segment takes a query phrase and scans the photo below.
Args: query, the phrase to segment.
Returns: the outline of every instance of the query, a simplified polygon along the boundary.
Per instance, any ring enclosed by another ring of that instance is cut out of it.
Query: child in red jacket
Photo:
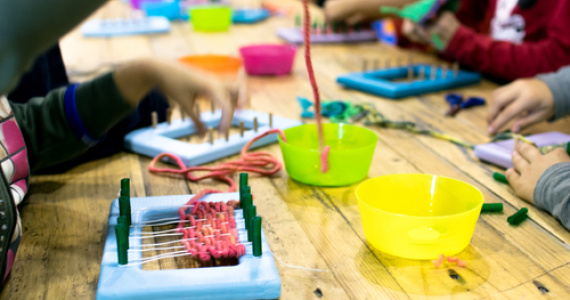
[[[431,44],[433,43],[432,35],[436,35],[442,43],[438,50],[444,57],[457,61],[463,65],[498,78],[510,80],[526,77],[531,77],[541,73],[553,72],[570,63],[570,0],[539,1],[535,0],[462,0],[456,13],[444,12],[428,25],[420,26],[407,20],[396,22],[399,32],[416,40]],[[353,22],[382,17],[378,9],[383,6],[401,6],[414,2],[409,0],[331,0],[326,3],[325,11],[327,18],[333,21],[343,20]]]

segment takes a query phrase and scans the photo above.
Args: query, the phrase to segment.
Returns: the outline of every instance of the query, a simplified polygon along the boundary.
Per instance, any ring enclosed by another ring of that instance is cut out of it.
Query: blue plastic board
[[[281,282],[263,230],[262,232],[262,257],[256,257],[252,255],[251,243],[247,244],[247,232],[244,225],[242,209],[235,209],[236,225],[238,229],[239,240],[246,245],[246,254],[239,259],[239,265],[203,268],[164,270],[143,270],[141,266],[119,266],[117,257],[115,227],[119,211],[118,198],[111,203],[106,241],[102,257],[101,268],[96,298],[100,300],[153,299],[274,299],[280,297],[281,287]],[[186,203],[193,195],[131,198],[132,224],[130,230],[130,247],[134,249],[141,246],[141,225],[153,220],[178,217],[178,208]],[[235,200],[239,198],[239,193],[223,193],[206,195],[202,201],[224,201]],[[129,251],[129,263],[142,259],[141,251]]]
[[[269,11],[265,9],[238,9],[233,11],[232,16],[232,22],[236,24],[251,24],[259,22],[267,19],[270,15]]]
[[[170,22],[166,17],[160,16],[150,16],[150,17],[126,19],[108,19],[92,20],[85,23],[81,28],[81,33],[87,37],[102,37],[119,36],[143,34],[166,33],[170,31]]]
[[[435,68],[436,73],[434,79],[432,79],[432,69],[431,65],[417,64],[411,66],[413,69],[414,79],[410,81],[402,80],[397,80],[407,78],[410,66],[405,66],[379,70],[346,74],[338,77],[337,82],[345,87],[362,91],[376,95],[389,98],[399,98],[423,94],[462,87],[480,82],[481,77],[478,73],[459,70],[455,77],[452,70],[447,69],[446,73],[440,68]],[[424,79],[418,79],[421,67],[424,71]]]
[[[170,20],[175,20],[180,19],[185,20],[189,18],[187,12],[183,11],[180,5],[180,2],[176,1],[152,2],[143,1],[141,4],[141,9],[145,12],[146,16],[162,16],[167,18]]]
[[[368,29],[364,30],[341,33],[311,33],[310,37],[311,43],[322,44],[347,43],[354,43],[374,41],[377,40],[377,33],[373,30]],[[301,28],[279,28],[277,31],[277,35],[282,39],[290,43],[299,44],[305,43]]]
[[[250,130],[245,131],[243,138],[238,134],[230,136],[228,141],[222,138],[215,140],[213,144],[206,142],[202,144],[191,144],[177,139],[196,133],[196,128],[190,118],[173,120],[170,125],[165,122],[158,124],[157,128],[147,127],[133,131],[125,136],[124,144],[126,149],[145,156],[153,157],[166,152],[179,156],[187,166],[194,166],[204,164],[225,157],[239,153],[245,144],[258,135],[272,128],[277,128],[282,130],[303,124],[302,122],[281,117],[273,116],[273,127],[269,127],[269,115],[251,110],[241,110],[235,112],[232,125],[237,127],[242,120],[246,129],[253,128],[254,117],[258,118],[258,131]],[[221,117],[221,111],[201,113],[201,119],[207,127],[217,128]],[[257,141],[252,145],[251,149],[277,142],[277,135],[269,135]]]

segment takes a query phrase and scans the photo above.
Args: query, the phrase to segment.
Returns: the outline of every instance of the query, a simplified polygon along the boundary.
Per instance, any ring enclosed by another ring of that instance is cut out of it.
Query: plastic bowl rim
[[[354,127],[362,129],[371,133],[375,136],[376,139],[374,143],[371,143],[361,147],[348,149],[346,150],[340,150],[343,151],[349,151],[360,150],[369,147],[378,143],[378,135],[373,131],[367,128],[361,126],[357,126],[352,124],[346,123],[326,123],[322,125],[330,124],[335,125],[340,125]],[[282,143],[287,144],[291,147],[297,148],[300,149],[304,149],[310,152],[314,152],[319,153],[319,149],[307,148],[299,147],[288,144],[290,143],[285,142],[281,139],[281,135],[278,135],[278,139],[279,143]],[[289,128],[284,130],[283,132],[284,136],[286,130],[294,128],[304,126],[317,125],[312,123],[310,124],[304,124]]]
[[[355,195],[358,201],[358,205],[362,204],[374,210],[380,211],[394,216],[411,218],[420,219],[441,219],[445,218],[461,216],[470,213],[475,210],[480,210],[482,205],[484,202],[484,196],[480,189],[472,185],[460,180],[453,178],[433,174],[417,173],[399,173],[395,174],[383,175],[371,178],[370,178],[360,183],[355,190]],[[382,177],[394,176],[396,175],[417,175],[434,176],[451,180],[456,181],[471,187],[477,191],[480,196],[480,203],[472,209],[462,212],[454,214],[450,214],[441,216],[416,216],[404,214],[396,213],[388,211],[374,207],[367,203],[358,196],[358,191],[362,185],[367,181]]]

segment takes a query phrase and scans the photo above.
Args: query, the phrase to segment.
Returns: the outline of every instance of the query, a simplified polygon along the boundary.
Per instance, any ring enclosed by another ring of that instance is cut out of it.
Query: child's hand
[[[385,2],[397,2],[399,1],[381,0],[361,0],[357,1],[353,0],[330,0],[325,3],[324,11],[326,19],[331,22],[340,21],[344,21],[349,25],[353,25],[365,21],[380,17],[381,15],[379,10],[381,6],[385,4]]]
[[[554,101],[553,96],[547,85],[539,79],[522,79],[514,82],[504,87],[497,89],[492,95],[492,100],[489,107],[488,124],[488,133],[494,134],[510,121],[515,120],[511,127],[511,132],[519,132],[522,128],[535,123],[549,119],[554,115]]]
[[[534,190],[539,179],[544,172],[550,167],[561,162],[570,162],[570,157],[564,148],[557,148],[543,156],[536,147],[525,143],[517,142],[512,156],[512,160],[514,168],[509,168],[506,172],[506,177],[509,183],[514,190],[516,195],[526,201],[533,203],[533,198]]]
[[[445,11],[435,20],[427,26],[421,26],[407,19],[404,19],[402,27],[402,32],[407,38],[413,42],[420,43],[429,44],[436,48],[437,50],[442,51],[446,49],[461,24],[457,19],[454,14],[448,11]]]
[[[231,100],[237,102],[239,91],[235,85],[229,86],[222,83],[208,74],[176,63],[149,59],[131,62],[118,68],[113,75],[118,88],[124,98],[134,107],[152,88],[157,88],[171,101],[177,102],[191,118],[195,124],[199,135],[205,135],[206,129],[195,110],[195,100],[198,95],[205,96],[215,103],[222,111],[222,117],[218,130],[222,133],[227,132],[231,123],[232,113]]]

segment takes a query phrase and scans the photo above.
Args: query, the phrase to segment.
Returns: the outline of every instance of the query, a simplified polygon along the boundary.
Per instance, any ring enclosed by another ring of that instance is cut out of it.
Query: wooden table
[[[317,272],[289,268],[277,262],[282,282],[282,299],[306,299],[493,298],[501,299],[560,298],[570,297],[570,233],[549,215],[516,197],[509,186],[494,181],[490,174],[498,169],[478,161],[472,152],[447,142],[396,130],[373,128],[378,134],[379,140],[368,177],[397,173],[430,173],[459,179],[478,187],[484,194],[486,202],[500,202],[506,204],[503,215],[481,215],[470,245],[458,256],[467,261],[467,268],[454,268],[461,278],[451,279],[447,268],[435,269],[430,261],[417,261],[402,259],[379,252],[366,243],[354,193],[355,186],[332,188],[310,187],[291,180],[284,170],[272,178],[252,176],[251,181],[259,213],[264,219],[263,226],[274,254],[290,265],[329,270]],[[84,164],[62,174],[32,176],[27,204],[22,207],[23,236],[14,268],[2,294],[3,299],[87,299],[95,297],[110,202],[116,197],[121,177],[131,177],[133,196],[190,194],[204,188],[227,188],[217,182],[205,181],[195,185],[181,179],[151,175],[147,170],[150,159],[129,153],[121,153],[111,157]],[[426,128],[448,133],[472,143],[483,143],[489,140],[486,131],[486,108],[480,107],[460,112],[455,118],[444,117],[447,106],[441,93],[394,101],[343,89],[335,83],[336,75],[360,69],[362,59],[407,58],[407,52],[374,43],[358,45],[313,46],[313,60],[322,95],[326,99],[346,99],[356,103],[371,102],[391,119],[415,121]],[[258,25],[234,26],[228,33],[208,34],[194,33],[186,23],[174,23],[170,34],[102,39],[85,39],[76,29],[61,41],[67,67],[72,72],[91,70],[104,63],[119,63],[132,58],[155,57],[171,59],[190,54],[220,53],[237,55],[237,47],[253,43],[279,41],[274,33],[276,28],[293,24],[292,18],[275,17]],[[295,100],[296,95],[312,96],[302,55],[298,54],[292,76],[251,78],[252,106],[257,110],[298,119],[300,110]],[[123,4],[112,0],[92,17],[124,16],[126,10]],[[517,227],[510,226],[505,218],[523,206],[529,208],[530,219]],[[460,89],[461,93],[489,97],[495,85],[483,81],[480,85]],[[537,125],[529,131],[536,132],[555,129],[569,133],[568,121]],[[437,63],[432,56],[416,54],[416,61]],[[278,145],[263,148],[281,158]],[[96,74],[89,74],[72,79],[86,79]]]

